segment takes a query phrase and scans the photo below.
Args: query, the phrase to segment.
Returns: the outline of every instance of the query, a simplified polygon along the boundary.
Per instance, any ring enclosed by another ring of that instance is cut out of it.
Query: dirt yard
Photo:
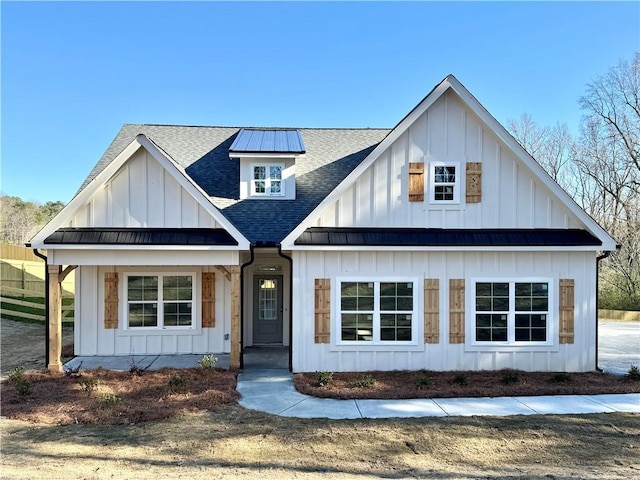
[[[285,419],[233,406],[222,406],[211,412],[185,415],[168,420],[137,425],[101,426],[36,426],[25,422],[3,419],[0,423],[2,435],[2,478],[7,479],[47,478],[52,479],[84,478],[90,479],[133,478],[137,479],[192,478],[222,479],[257,478],[270,480],[326,478],[341,479],[389,478],[458,479],[586,479],[640,479],[640,417],[630,414],[603,414],[583,416],[543,416],[439,418],[368,420]]]

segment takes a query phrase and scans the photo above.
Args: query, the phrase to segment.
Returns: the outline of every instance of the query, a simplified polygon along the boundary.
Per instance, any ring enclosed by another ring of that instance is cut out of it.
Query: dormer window
[[[251,195],[280,196],[284,195],[284,186],[282,174],[284,169],[284,164],[253,164],[252,168],[253,176],[251,184]]]
[[[305,150],[301,132],[297,130],[283,129],[241,129],[229,148],[229,156],[232,161],[240,161],[240,199],[253,199],[294,200],[296,191],[295,180],[296,161],[304,156]]]
[[[430,203],[460,203],[460,172],[458,163],[452,163],[432,162],[430,165]]]

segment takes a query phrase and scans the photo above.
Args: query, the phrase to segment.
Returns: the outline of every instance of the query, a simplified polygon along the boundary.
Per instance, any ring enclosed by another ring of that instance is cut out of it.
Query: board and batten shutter
[[[465,283],[464,279],[449,279],[449,342],[453,344],[464,343],[465,339]]]
[[[439,279],[424,279],[424,339],[425,343],[435,344],[439,343]]]
[[[573,279],[560,279],[559,284],[559,344],[574,344],[574,293],[575,283]]]
[[[482,195],[482,164],[479,162],[466,162],[466,203],[480,203]]]
[[[118,295],[118,272],[105,272],[104,279],[104,293],[105,297],[104,304],[104,329],[118,329],[118,306],[119,302]]]
[[[409,201],[412,202],[424,201],[424,169],[425,171],[424,163],[418,162],[409,162],[409,181],[408,183]]]
[[[202,272],[202,328],[211,328],[215,327],[215,272]]]
[[[330,279],[315,279],[315,339],[315,343],[330,343]]]

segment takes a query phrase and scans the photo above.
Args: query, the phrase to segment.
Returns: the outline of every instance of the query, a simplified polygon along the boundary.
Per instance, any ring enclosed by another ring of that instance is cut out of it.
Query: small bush
[[[462,386],[468,384],[468,377],[467,373],[462,372],[458,372],[455,376],[453,382],[458,385]]]
[[[174,375],[169,378],[168,385],[169,389],[171,393],[181,393],[185,391],[187,383],[186,378],[180,375]]]
[[[565,372],[557,372],[559,373],[554,373],[551,378],[552,381],[558,383],[567,382],[571,381],[571,377],[569,373]]]
[[[105,408],[112,407],[119,403],[121,399],[112,393],[105,392],[98,395],[98,403],[101,408]]]
[[[202,359],[198,361],[198,364],[201,369],[215,369],[216,363],[217,365],[218,358],[213,355],[205,355]]]
[[[30,381],[25,377],[24,372],[25,371],[24,367],[15,367],[8,376],[10,382],[16,389],[19,395],[24,396],[28,395],[31,391],[32,386]]]
[[[632,365],[631,366],[627,373],[627,377],[633,380],[640,381],[640,369],[638,366]]]
[[[79,383],[84,391],[88,393],[90,393],[99,385],[99,381],[98,379],[88,378],[83,378],[83,379],[79,381]]]
[[[64,375],[69,377],[78,378],[82,376],[81,368],[83,362],[81,361],[79,365],[75,368],[68,367],[64,368]]]
[[[503,377],[502,376],[501,382],[508,385],[509,384],[513,384],[519,382],[520,378],[520,375],[518,371],[514,370],[507,370],[506,372],[505,370]]]
[[[353,379],[351,383],[352,387],[359,388],[369,388],[376,384],[376,380],[372,375],[368,374],[363,374]]]
[[[129,373],[133,376],[140,376],[144,374],[150,366],[142,367],[135,362],[135,359],[132,358],[129,362],[130,367],[129,369]]]
[[[414,377],[414,383],[417,388],[420,389],[430,386],[433,382],[433,379],[423,374],[419,374]]]
[[[321,371],[323,372],[316,372],[315,374],[315,378],[319,386],[322,387],[326,386],[332,383],[333,381],[333,372],[325,371]]]

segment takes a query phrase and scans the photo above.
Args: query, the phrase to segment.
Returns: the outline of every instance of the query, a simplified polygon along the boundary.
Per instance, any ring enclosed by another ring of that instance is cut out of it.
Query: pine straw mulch
[[[389,399],[471,397],[527,396],[538,395],[581,395],[627,393],[640,393],[640,381],[627,376],[619,376],[597,372],[564,374],[546,373],[534,373],[511,370],[492,371],[439,372],[429,371],[401,371],[358,373],[333,373],[333,380],[325,386],[320,386],[318,380],[319,373],[301,373],[294,376],[295,387],[300,393],[325,398],[350,399]],[[505,383],[507,377],[512,379],[512,383]],[[374,383],[369,386],[361,386],[371,382],[371,377]]]
[[[219,405],[236,403],[239,395],[235,389],[237,372],[220,369],[165,369],[157,371],[143,371],[136,373],[111,371],[103,369],[80,371],[79,377],[45,371],[28,371],[23,375],[31,385],[30,393],[20,396],[10,380],[4,380],[0,386],[1,415],[9,418],[47,424],[132,424],[169,418],[182,413],[204,410],[213,410]]]

